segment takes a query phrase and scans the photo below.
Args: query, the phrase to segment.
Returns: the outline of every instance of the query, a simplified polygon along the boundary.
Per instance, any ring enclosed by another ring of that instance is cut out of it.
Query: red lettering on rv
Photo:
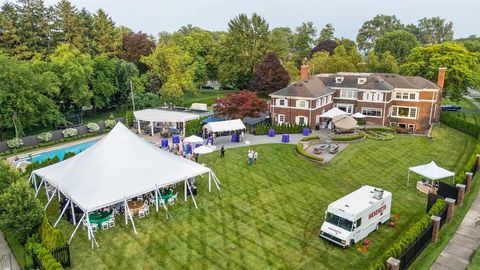
[[[386,209],[386,205],[384,205],[382,206],[376,210],[371,213],[370,213],[368,218],[370,219],[374,217],[385,210]]]

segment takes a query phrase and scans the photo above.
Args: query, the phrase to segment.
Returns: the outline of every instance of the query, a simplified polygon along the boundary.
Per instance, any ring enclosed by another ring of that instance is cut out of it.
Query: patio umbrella
[[[362,119],[367,117],[363,114],[359,112],[356,113],[352,115],[351,115],[353,118]]]
[[[353,117],[349,116],[337,116],[333,118],[332,122],[334,123],[335,127],[344,130],[349,130],[354,129],[356,128],[357,122]]]
[[[192,135],[184,139],[184,142],[189,143],[196,144],[203,143],[203,139],[195,135]]]
[[[199,147],[194,149],[193,152],[193,153],[198,154],[207,154],[213,152],[213,149],[210,147],[208,147],[203,145]]]

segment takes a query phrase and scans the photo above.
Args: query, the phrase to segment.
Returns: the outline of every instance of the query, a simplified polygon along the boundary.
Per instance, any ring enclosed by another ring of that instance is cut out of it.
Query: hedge
[[[62,232],[62,231],[52,226],[45,215],[44,216],[42,222],[38,230],[39,236],[42,243],[48,250],[53,250],[65,246],[67,241],[65,236]]]
[[[40,262],[43,269],[48,270],[57,270],[64,269],[61,264],[57,261],[56,260],[46,247],[44,247],[38,240],[36,236],[30,238],[27,244],[27,248],[33,252],[36,255]]]
[[[133,120],[134,116],[133,111],[127,111],[125,117],[125,123],[127,127],[133,127]]]
[[[367,138],[380,141],[386,141],[393,140],[395,137],[392,132],[378,131],[367,130],[367,131],[365,135]]]
[[[377,132],[386,132],[395,133],[395,129],[394,128],[384,127],[371,127],[373,128],[369,128],[366,130]]]
[[[421,234],[431,223],[431,216],[434,215],[438,216],[444,208],[445,204],[444,200],[439,199],[432,207],[427,214],[426,214],[418,221],[406,232],[402,235],[400,239],[388,249],[372,263],[369,269],[374,270],[384,270],[387,259],[391,257],[398,258]]]
[[[257,124],[255,131],[255,135],[266,135],[271,127],[272,128],[273,128],[277,134],[282,134],[286,133],[289,134],[301,133],[303,132],[303,128],[308,127],[310,126],[306,125],[288,124],[275,125],[263,124],[259,124],[258,126]]]
[[[307,152],[303,149],[303,145],[302,143],[298,143],[296,147],[296,149],[297,153],[309,159],[311,159],[317,161],[323,162],[324,159],[321,157],[313,155]]]
[[[318,140],[320,139],[320,136],[305,136],[307,137],[303,137],[301,140],[301,141],[305,141]]]
[[[331,137],[332,141],[353,141],[360,140],[364,138],[365,138],[365,133],[361,131],[354,135],[343,136],[345,135],[336,135]]]
[[[185,123],[185,136],[188,136],[200,134],[202,133],[202,121],[208,117],[203,117],[203,118],[192,120]]]
[[[458,117],[454,116],[455,113],[441,112],[440,122],[450,127],[469,135],[475,138],[478,138],[480,134],[480,126],[476,124],[465,121],[465,120]]]

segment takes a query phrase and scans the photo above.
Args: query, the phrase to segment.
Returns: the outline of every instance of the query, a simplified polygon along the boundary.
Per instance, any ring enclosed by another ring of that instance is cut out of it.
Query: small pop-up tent
[[[220,191],[220,183],[211,169],[181,157],[162,150],[137,136],[121,123],[118,123],[106,136],[92,146],[76,156],[58,163],[33,171],[29,178],[36,190],[37,196],[43,183],[44,184],[48,200],[47,206],[57,194],[61,194],[69,200],[55,224],[57,224],[69,204],[72,210],[75,203],[84,213],[79,221],[79,225],[85,219],[89,224],[89,213],[110,206],[120,203],[124,204],[125,210],[125,223],[130,218],[134,231],[136,231],[132,216],[127,216],[128,208],[127,200],[151,192],[155,192],[157,212],[158,211],[159,189],[180,182],[184,182],[185,200],[187,200],[187,189],[190,189],[188,179],[208,173],[209,177],[209,192],[212,180]],[[94,242],[94,236],[89,225],[88,237]],[[54,189],[53,194],[48,191],[47,185]],[[78,227],[77,225],[69,240],[70,242]],[[197,207],[194,196],[192,196],[193,203]],[[75,223],[75,216],[71,215]],[[38,185],[37,180],[41,180]]]
[[[423,165],[412,167],[409,168],[407,180],[407,186],[409,185],[410,171],[414,172],[422,176],[431,180],[436,180],[446,178],[451,176],[454,182],[455,177],[455,173],[438,166],[434,161],[430,162],[430,163]]]
[[[361,119],[365,118],[367,117],[363,114],[359,112],[356,113],[350,116],[354,117],[352,118]]]
[[[332,121],[336,128],[343,130],[352,130],[356,128],[357,122],[353,117],[346,115],[337,115],[333,117]]]
[[[235,131],[242,130],[246,129],[246,128],[243,122],[239,119],[234,119],[236,120],[230,120],[214,122],[211,122],[202,127],[208,131],[215,132],[222,132]]]
[[[184,139],[184,142],[188,143],[199,144],[203,143],[203,139],[202,138],[195,135],[192,135]]]
[[[346,112],[339,109],[335,107],[320,115],[321,118],[332,118],[339,115],[347,115],[347,113]]]

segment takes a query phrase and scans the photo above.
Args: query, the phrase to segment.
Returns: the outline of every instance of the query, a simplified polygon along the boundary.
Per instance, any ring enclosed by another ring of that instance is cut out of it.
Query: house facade
[[[304,65],[301,71],[301,80],[293,83],[282,89],[271,94],[270,113],[274,123],[308,124],[312,127],[327,120],[319,116],[334,107],[338,108],[350,114],[360,112],[366,116],[366,123],[384,126],[397,126],[413,132],[424,132],[433,123],[439,121],[441,106],[441,97],[446,68],[440,68],[437,85],[421,77],[382,73],[350,73],[344,72],[332,74],[320,74],[308,77],[308,66]]]

